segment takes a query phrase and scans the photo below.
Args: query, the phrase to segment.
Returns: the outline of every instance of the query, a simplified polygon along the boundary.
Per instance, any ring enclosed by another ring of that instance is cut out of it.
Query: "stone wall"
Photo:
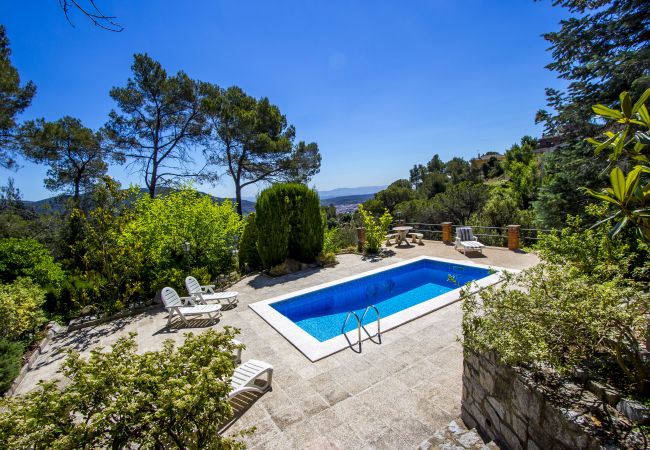
[[[474,355],[466,353],[464,360],[462,406],[461,418],[468,427],[477,429],[486,440],[492,440],[503,449],[550,449],[561,448],[582,449],[603,448],[601,442],[588,431],[598,419],[590,413],[601,404],[594,395],[577,388],[566,396],[576,395],[579,400],[575,408],[559,407],[536,389],[531,388],[524,377],[514,369],[498,364],[493,355]]]

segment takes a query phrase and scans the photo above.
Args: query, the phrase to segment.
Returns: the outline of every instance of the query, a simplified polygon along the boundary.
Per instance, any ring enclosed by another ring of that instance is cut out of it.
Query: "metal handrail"
[[[370,305],[365,308],[363,315],[362,313],[360,322],[361,326],[371,341],[377,344],[381,344],[381,336],[380,321],[381,317],[379,311],[375,305]],[[363,324],[363,320],[370,309],[374,310],[377,316],[377,331],[374,335],[370,335],[370,334],[367,330]],[[373,339],[375,336],[379,339],[376,343]]]
[[[358,316],[353,310],[347,313],[346,317],[342,326],[342,333],[345,337],[351,349],[357,353],[361,353],[361,321]],[[353,344],[349,339],[345,330],[348,321],[351,315],[353,315],[357,322],[357,328],[358,340],[356,344]],[[354,349],[354,345],[358,345],[358,351]]]

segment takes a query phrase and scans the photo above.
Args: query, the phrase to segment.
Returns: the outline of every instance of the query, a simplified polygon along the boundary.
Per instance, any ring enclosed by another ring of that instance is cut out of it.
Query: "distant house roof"
[[[560,135],[553,136],[544,136],[539,139],[536,148],[533,150],[538,154],[545,153],[554,151],[561,146],[564,142],[564,137]]]

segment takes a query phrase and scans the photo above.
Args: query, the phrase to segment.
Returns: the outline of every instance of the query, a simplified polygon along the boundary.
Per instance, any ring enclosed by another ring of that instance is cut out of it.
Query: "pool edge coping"
[[[518,273],[522,270],[481,264],[470,261],[461,261],[424,255],[407,259],[381,267],[284,294],[268,299],[249,304],[248,307],[252,310],[299,351],[312,362],[315,362],[350,347],[350,342],[358,341],[356,329],[322,342],[312,336],[286,317],[269,305],[315,291],[369,276],[422,260],[429,260],[463,266],[494,270],[496,272],[472,283],[476,286],[469,294],[473,294],[489,286],[499,283],[502,279],[502,272]],[[462,286],[381,319],[381,332],[383,333],[462,300],[460,293]],[[370,338],[366,335],[361,340],[362,342]]]

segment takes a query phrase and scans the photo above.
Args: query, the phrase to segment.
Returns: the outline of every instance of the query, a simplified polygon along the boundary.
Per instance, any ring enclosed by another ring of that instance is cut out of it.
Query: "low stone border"
[[[55,335],[60,334],[66,331],[66,329],[55,322],[48,323],[45,337],[40,341],[21,369],[17,377],[15,378],[10,387],[4,394],[7,397],[13,396],[16,390],[29,370],[31,369],[38,358],[42,353],[44,349]]]

